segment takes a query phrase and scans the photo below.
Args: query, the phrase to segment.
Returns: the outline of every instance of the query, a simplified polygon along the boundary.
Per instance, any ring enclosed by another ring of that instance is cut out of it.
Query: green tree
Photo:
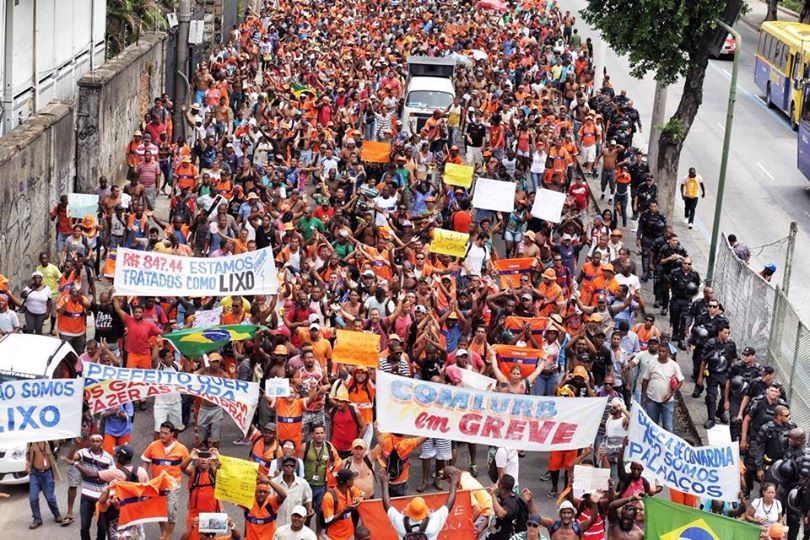
[[[141,32],[155,30],[164,30],[168,27],[165,14],[174,10],[176,0],[108,0],[106,24],[108,49],[107,58],[113,58],[129,45],[137,40]]]
[[[653,173],[659,185],[659,205],[667,218],[671,219],[673,212],[677,172],[681,150],[703,99],[703,85],[710,54],[709,47],[717,28],[716,21],[726,6],[726,0],[588,0],[588,6],[581,14],[585,21],[598,29],[606,41],[620,54],[626,55],[631,66],[631,75],[639,79],[651,73],[660,83],[671,84],[683,76],[684,86],[676,111],[662,128],[658,143],[658,155],[657,168]]]

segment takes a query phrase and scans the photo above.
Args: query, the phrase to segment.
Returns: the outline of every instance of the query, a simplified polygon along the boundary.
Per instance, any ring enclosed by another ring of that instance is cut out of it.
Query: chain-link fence
[[[768,283],[752,267],[736,257],[724,234],[718,250],[713,283],[716,298],[722,303],[732,327],[732,334],[739,347],[751,346],[756,349],[759,361],[774,367],[778,380],[786,386],[793,421],[804,426],[810,419],[810,364],[802,362],[810,353],[810,333],[781,289]]]

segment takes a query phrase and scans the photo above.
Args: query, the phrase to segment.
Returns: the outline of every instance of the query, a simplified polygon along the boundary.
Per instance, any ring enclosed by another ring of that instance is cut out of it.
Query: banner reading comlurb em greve
[[[119,248],[116,254],[114,285],[116,295],[143,296],[224,296],[234,294],[252,295],[259,294],[277,294],[278,282],[272,249],[270,247],[237,255],[212,258],[187,257]]]
[[[571,450],[586,447],[594,441],[608,398],[559,398],[479,391],[453,386],[411,379],[377,371],[377,416],[379,431],[431,437],[533,451]]]
[[[85,385],[84,397],[92,414],[129,402],[146,399],[151,396],[168,394],[176,392],[203,398],[219,406],[232,417],[239,428],[246,434],[250,426],[257,405],[259,393],[259,383],[181,372],[154,370],[120,368],[93,363],[85,363],[84,368]]]

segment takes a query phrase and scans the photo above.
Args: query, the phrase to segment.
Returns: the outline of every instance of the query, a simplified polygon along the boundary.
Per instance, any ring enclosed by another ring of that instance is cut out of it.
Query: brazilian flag
[[[308,85],[303,85],[298,83],[292,84],[291,93],[297,98],[295,99],[300,99],[301,96],[306,93],[309,93],[317,97],[317,91],[312,87]]]
[[[256,325],[218,325],[201,328],[188,328],[172,332],[162,337],[170,341],[181,354],[190,357],[197,357],[219,349],[231,342],[252,339],[261,327]]]
[[[695,509],[682,505],[662,500],[655,497],[645,497],[644,501],[645,521],[645,538],[667,540],[760,540],[760,528],[752,524]]]

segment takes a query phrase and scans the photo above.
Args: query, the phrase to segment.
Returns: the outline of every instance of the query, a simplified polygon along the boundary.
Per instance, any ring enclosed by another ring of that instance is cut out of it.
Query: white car
[[[0,338],[0,386],[7,381],[25,379],[52,378],[72,378],[76,376],[75,366],[77,361],[77,355],[70,345],[54,337],[26,334],[10,334]],[[0,444],[0,485],[23,484],[28,482],[28,474],[25,470],[25,456],[28,445]]]

